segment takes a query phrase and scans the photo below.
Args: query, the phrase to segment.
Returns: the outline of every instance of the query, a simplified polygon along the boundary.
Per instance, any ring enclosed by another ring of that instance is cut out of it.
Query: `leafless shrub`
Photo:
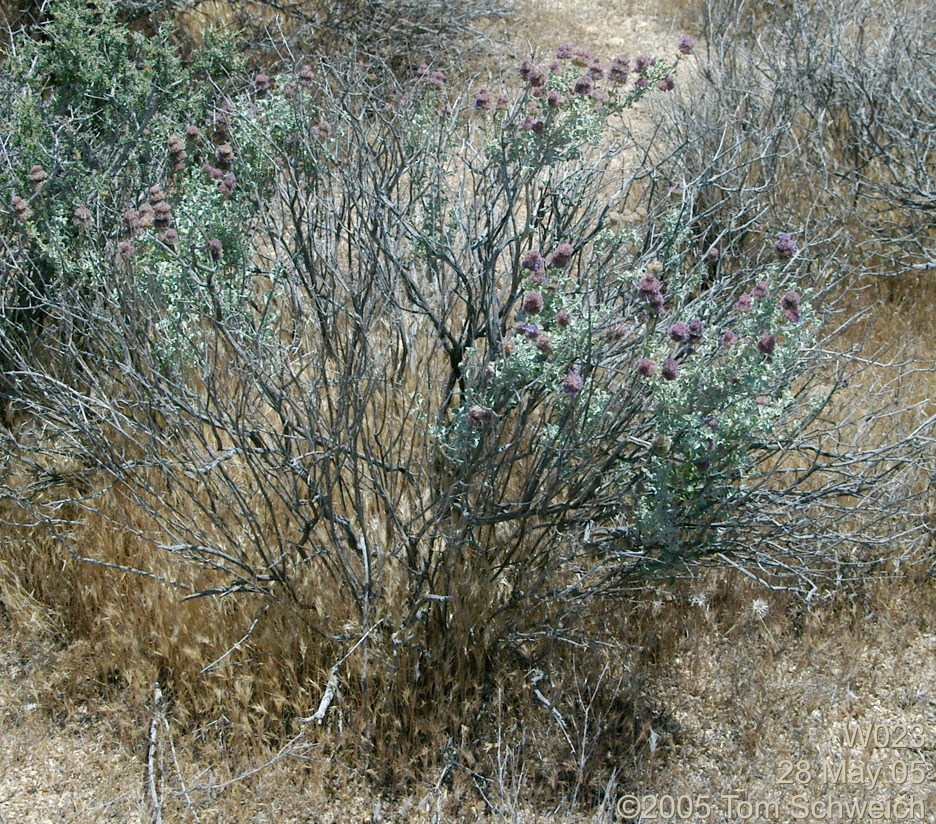
[[[845,265],[893,277],[934,267],[932,216],[934,205],[933,127],[936,83],[931,37],[934,20],[932,4],[908,0],[881,3],[798,0],[758,7],[742,0],[710,0],[704,4],[705,42],[697,75],[682,86],[681,97],[658,122],[657,139],[675,150],[663,166],[674,179],[690,180],[699,216],[706,215],[711,239],[722,236],[731,241],[744,236],[753,219],[809,225],[814,236],[828,239],[822,250],[826,261],[834,254]]]

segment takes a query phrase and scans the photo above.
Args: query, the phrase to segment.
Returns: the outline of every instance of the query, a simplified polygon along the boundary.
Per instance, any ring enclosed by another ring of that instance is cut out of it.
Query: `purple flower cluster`
[[[797,244],[789,233],[780,233],[777,240],[774,244],[774,249],[778,258],[783,259],[792,259],[796,254],[798,250]]]
[[[608,74],[608,79],[614,86],[623,86],[627,81],[630,70],[630,58],[626,55],[618,55],[612,62],[611,68]]]
[[[776,344],[775,336],[772,333],[766,332],[759,337],[757,344],[758,351],[765,355],[769,356],[774,352]]]
[[[438,69],[431,69],[427,64],[423,63],[416,69],[416,80],[421,83],[428,85],[440,90],[444,90],[446,83],[444,73]]]
[[[750,294],[745,293],[740,296],[734,306],[735,311],[747,313],[753,311],[753,300]]]
[[[470,407],[466,414],[467,423],[473,428],[481,428],[493,418],[493,412],[477,404]]]
[[[786,319],[792,323],[800,323],[802,319],[800,315],[801,303],[801,297],[796,291],[788,291],[780,300],[780,305]]]
[[[540,333],[539,327],[536,323],[522,322],[517,322],[514,327],[515,332],[523,335],[534,341],[539,337]]]
[[[538,291],[529,291],[524,296],[522,303],[522,310],[529,315],[536,315],[543,311],[544,305],[544,300],[542,294]]]
[[[486,87],[481,87],[476,94],[474,104],[474,108],[479,111],[486,111],[491,109],[492,103],[490,90]]]
[[[525,254],[521,261],[521,267],[531,273],[531,279],[539,283],[545,282],[545,271],[546,267],[544,258],[538,249],[532,249]]]
[[[683,35],[680,39],[678,47],[680,53],[684,55],[692,55],[695,46],[695,42],[693,38],[687,35]]]
[[[233,172],[228,172],[223,175],[221,180],[218,184],[218,191],[225,197],[230,197],[233,195],[237,182],[236,177]]]
[[[661,368],[661,374],[663,378],[669,381],[672,381],[677,379],[680,373],[680,367],[677,361],[671,357],[667,357],[663,362]]]
[[[254,92],[257,98],[262,99],[268,97],[270,91],[271,85],[270,79],[268,75],[264,73],[258,73],[253,80],[253,86]]]
[[[560,269],[565,268],[570,264],[574,251],[571,244],[565,242],[559,244],[547,257],[545,262],[547,267]]]
[[[638,284],[638,292],[650,308],[657,312],[662,312],[665,302],[661,290],[661,284],[658,278],[654,274],[647,272],[641,279]]]
[[[584,385],[583,378],[577,369],[573,368],[566,375],[563,381],[562,390],[565,394],[572,395],[576,395],[581,392]]]
[[[637,364],[637,371],[640,376],[647,378],[651,378],[656,374],[657,368],[655,362],[651,359],[647,357],[642,357]]]
[[[668,336],[673,342],[680,343],[688,342],[689,338],[689,330],[687,324],[681,321],[679,321],[671,326],[668,331]]]

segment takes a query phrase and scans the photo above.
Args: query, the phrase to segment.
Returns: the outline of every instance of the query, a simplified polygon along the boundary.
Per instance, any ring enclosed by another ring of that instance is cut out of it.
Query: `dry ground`
[[[651,731],[659,740],[640,787],[627,786],[622,769],[620,791],[698,800],[708,794],[711,816],[697,810],[682,821],[742,821],[748,808],[736,806],[741,800],[764,805],[751,820],[793,821],[796,793],[814,799],[892,800],[912,796],[923,805],[923,821],[936,821],[936,578],[883,582],[811,610],[755,588],[733,575],[713,573],[677,590],[660,589],[646,605],[653,630],[643,640],[661,705],[671,713],[665,728]],[[13,621],[0,599],[0,822],[149,822],[146,753],[154,707],[131,705],[127,692],[89,682],[86,690],[74,689],[88,652],[80,646],[60,647],[54,627]],[[249,766],[226,762],[210,729],[202,732],[200,751],[179,745],[173,759],[173,729],[157,726],[159,746],[153,781],[185,786],[189,794],[165,809],[164,821],[272,822],[473,821],[482,815],[476,800],[465,801],[458,814],[445,791],[433,792],[434,778],[391,807],[369,796],[359,777],[341,770],[299,739],[284,753],[256,753]],[[569,40],[589,45],[608,58],[619,52],[664,51],[692,18],[675,3],[656,10],[613,0],[531,0],[514,33],[517,54]],[[609,821],[609,811],[582,811],[573,816],[517,810],[515,821]],[[847,735],[877,731],[878,743],[909,746],[845,746]],[[844,767],[855,782],[831,787],[826,781]],[[832,812],[816,808],[799,820],[838,820]],[[63,672],[70,672],[68,692],[63,687]]]

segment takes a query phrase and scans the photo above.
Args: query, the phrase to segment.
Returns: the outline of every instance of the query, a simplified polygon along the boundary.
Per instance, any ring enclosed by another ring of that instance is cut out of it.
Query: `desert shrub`
[[[6,521],[47,533],[76,559],[155,578],[189,602],[210,597],[255,611],[251,629],[219,658],[242,673],[265,643],[287,643],[296,659],[280,662],[283,680],[302,685],[300,695],[262,706],[271,725],[318,720],[379,779],[439,765],[444,774],[481,756],[496,725],[497,687],[533,696],[576,766],[568,781],[597,788],[605,760],[622,761],[635,736],[614,736],[616,688],[577,702],[562,696],[573,684],[549,668],[571,662],[619,686],[626,680],[627,658],[609,664],[605,645],[615,643],[611,614],[648,580],[731,563],[771,586],[821,595],[885,559],[891,535],[917,533],[921,491],[916,463],[933,425],[922,413],[913,437],[896,434],[856,447],[847,424],[827,418],[828,402],[864,363],[835,354],[825,337],[836,272],[810,255],[810,238],[789,224],[762,225],[753,213],[747,227],[762,243],[743,245],[707,237],[710,215],[694,211],[687,185],[658,185],[661,171],[634,147],[626,126],[630,108],[644,97],[672,93],[679,59],[618,57],[611,63],[562,45],[554,62],[526,60],[519,83],[462,97],[449,88],[442,72],[423,65],[400,85],[390,73],[363,74],[355,64],[311,63],[293,75],[258,75],[243,93],[189,103],[168,99],[146,134],[125,105],[112,111],[118,125],[86,136],[110,145],[146,146],[149,165],[120,154],[103,166],[111,171],[107,194],[83,189],[52,196],[43,178],[33,200],[10,202],[3,225],[6,267],[18,289],[6,301],[0,338],[13,427],[4,436]],[[16,136],[3,168],[18,188],[55,146],[62,122],[28,142]],[[148,551],[81,543],[83,521],[106,514],[115,535],[131,536]],[[610,723],[599,747],[563,714],[597,706]],[[12,81],[4,98],[4,117],[20,136],[32,122]],[[35,286],[32,261],[53,250],[48,279]],[[886,428],[892,423],[870,406],[856,426]],[[84,92],[88,123],[109,123]]]

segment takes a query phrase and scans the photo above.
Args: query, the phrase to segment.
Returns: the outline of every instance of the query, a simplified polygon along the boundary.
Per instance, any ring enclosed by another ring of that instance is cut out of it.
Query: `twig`
[[[154,701],[155,711],[150,726],[149,739],[147,751],[147,778],[149,797],[153,811],[155,824],[162,824],[161,804],[156,784],[156,753],[158,745],[157,739],[159,726],[164,722],[163,709],[163,698],[158,682],[154,687]]]

